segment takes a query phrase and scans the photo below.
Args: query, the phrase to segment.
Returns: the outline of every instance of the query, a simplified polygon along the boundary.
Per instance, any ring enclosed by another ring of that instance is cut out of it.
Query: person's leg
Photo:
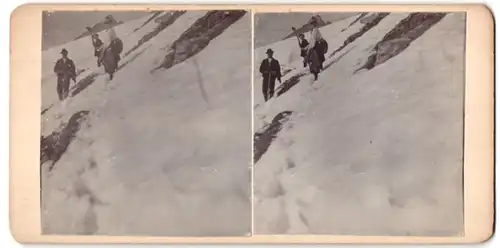
[[[65,77],[63,83],[64,81],[63,88],[63,98],[66,99],[68,97],[69,93],[70,78],[69,77]]]
[[[325,60],[324,55],[325,54],[319,53],[318,56],[319,62],[319,66],[320,70],[323,70],[323,64]]]
[[[263,77],[262,92],[263,92],[264,100],[267,101],[268,99],[268,89],[269,89],[268,85],[268,81],[269,81],[268,77],[264,76]]]
[[[63,99],[63,82],[62,77],[58,76],[57,85],[57,93],[60,101],[64,100]]]
[[[274,95],[274,91],[276,78],[274,77],[270,77],[269,84],[269,98],[272,98]]]
[[[320,43],[321,42],[316,42],[314,49],[317,55],[319,61],[319,65],[320,69],[323,69],[324,55],[322,47]]]

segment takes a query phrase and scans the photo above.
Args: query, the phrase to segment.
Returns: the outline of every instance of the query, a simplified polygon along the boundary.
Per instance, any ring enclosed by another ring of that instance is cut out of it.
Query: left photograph
[[[47,235],[224,236],[251,236],[251,191],[252,137],[251,88],[252,59],[251,14],[248,10],[177,10],[173,11],[138,12],[70,11],[44,12],[42,16],[42,87],[40,155],[42,234]]]

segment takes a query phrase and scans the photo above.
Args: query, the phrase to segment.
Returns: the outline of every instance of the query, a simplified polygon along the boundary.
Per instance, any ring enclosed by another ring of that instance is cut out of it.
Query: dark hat
[[[274,52],[270,47],[268,50],[267,48],[266,54],[273,54]]]
[[[317,23],[317,19],[316,16],[312,16],[309,21],[309,24],[316,24]]]
[[[68,52],[64,47],[61,51],[61,54],[68,54]]]
[[[104,24],[112,24],[114,21],[114,19],[112,15],[109,15],[105,17]]]

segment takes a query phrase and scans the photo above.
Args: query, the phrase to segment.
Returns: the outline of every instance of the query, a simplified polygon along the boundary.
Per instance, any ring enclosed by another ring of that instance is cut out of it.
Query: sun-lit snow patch
[[[262,234],[421,235],[460,235],[463,231],[462,182],[462,140],[463,114],[465,13],[450,13],[412,42],[405,50],[371,70],[352,74],[368,57],[372,48],[410,13],[392,13],[325,62],[329,67],[321,73],[318,81],[313,83],[309,75],[298,69],[291,72],[282,79],[286,81],[303,73],[287,91],[266,103],[261,102],[261,96],[256,97],[254,129],[259,132],[272,122],[273,118],[283,111],[294,111],[281,130],[255,165],[255,232]],[[336,27],[326,26],[321,31],[334,51],[350,35],[359,31],[363,24],[359,21],[341,33],[357,16]],[[275,56],[280,56],[281,51],[298,51],[298,45],[284,42],[270,47],[276,48]],[[255,81],[255,88],[260,87],[260,81]]]
[[[207,11],[188,11],[163,30],[120,61],[121,67],[112,81],[106,81],[94,64],[90,40],[89,51],[81,51],[82,56],[72,57],[79,68],[88,67],[79,77],[86,85],[72,89],[73,95],[64,107],[51,96],[56,87],[48,82],[42,87],[46,109],[43,116],[43,133],[50,134],[64,120],[79,110],[90,110],[84,124],[50,172],[46,163],[42,167],[42,229],[44,233],[68,234],[208,236],[212,235],[239,236],[249,234],[251,225],[250,185],[251,141],[250,83],[251,67],[251,16],[247,14],[224,31],[200,52],[171,69],[150,73],[150,69],[165,55],[165,49]],[[124,50],[130,49],[146,34],[154,30],[158,23],[151,22],[134,32],[148,17],[121,25],[116,34],[124,41]],[[44,65],[57,56],[58,50],[54,49],[44,60]],[[204,99],[200,87],[202,83],[208,100]],[[90,56],[87,62],[80,59],[85,53]],[[48,69],[45,75],[53,73]]]

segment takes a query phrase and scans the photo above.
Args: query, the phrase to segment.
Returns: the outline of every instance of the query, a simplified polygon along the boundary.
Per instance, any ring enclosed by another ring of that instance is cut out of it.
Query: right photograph
[[[282,13],[259,13],[254,15],[254,85],[253,89],[254,161],[254,234],[258,234],[412,236],[460,236],[464,235],[463,178],[463,166],[466,12],[413,12],[409,13],[397,12],[356,13],[352,12]]]

